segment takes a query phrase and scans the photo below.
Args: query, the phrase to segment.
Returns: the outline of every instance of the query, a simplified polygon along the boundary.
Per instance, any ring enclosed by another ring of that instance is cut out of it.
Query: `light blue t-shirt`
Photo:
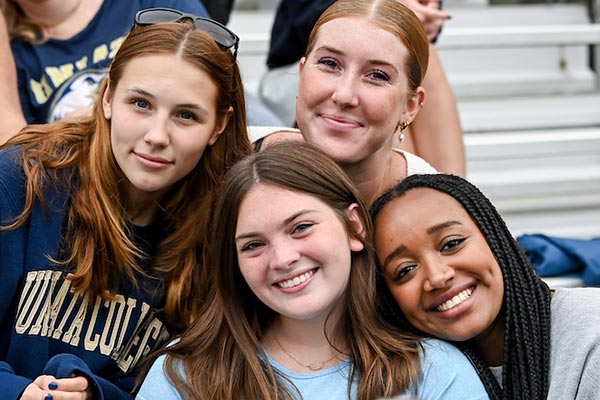
[[[415,393],[414,387],[406,394],[424,400],[480,400],[489,398],[475,370],[466,357],[456,348],[449,343],[434,339],[424,340],[424,354],[421,354],[421,362],[422,374],[418,383],[418,397]],[[349,360],[344,361],[332,367],[312,373],[299,373],[291,371],[269,357],[269,362],[292,382],[301,394],[304,400],[348,400],[348,380],[351,364]],[[164,355],[154,363],[141,387],[136,399],[141,400],[181,400],[182,398],[166,376],[163,369]],[[354,381],[351,387],[351,399],[356,399],[358,382]]]

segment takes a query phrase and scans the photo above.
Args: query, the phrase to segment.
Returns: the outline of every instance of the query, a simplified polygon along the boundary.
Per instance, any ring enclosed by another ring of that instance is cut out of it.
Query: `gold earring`
[[[400,129],[400,132],[398,138],[400,142],[403,142],[405,138],[405,134],[402,132],[408,127],[409,123],[408,121],[399,121],[397,126],[396,130]]]

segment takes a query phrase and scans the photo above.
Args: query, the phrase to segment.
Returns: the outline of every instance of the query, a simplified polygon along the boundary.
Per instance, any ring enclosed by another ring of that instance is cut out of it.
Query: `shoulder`
[[[488,396],[482,383],[474,368],[464,354],[450,343],[436,339],[427,339],[423,342],[423,350],[421,356],[421,367],[422,373],[418,388],[419,398],[436,399],[487,399]]]
[[[181,400],[182,398],[178,391],[166,374],[164,367],[165,365],[166,356],[161,354],[154,362],[144,380],[136,397],[136,399],[141,400],[158,399],[165,400]]]
[[[14,193],[24,190],[25,182],[25,174],[22,166],[21,147],[9,147],[0,151],[0,171],[3,171],[0,175],[0,190],[7,193]]]
[[[421,362],[424,368],[430,364],[435,364],[441,359],[453,359],[455,358],[460,361],[468,361],[465,355],[456,347],[448,342],[442,340],[431,338],[422,340]]]
[[[588,328],[597,327],[600,322],[600,288],[586,287],[582,288],[557,288],[551,300],[551,326],[552,336],[579,336],[582,330],[590,330]]]
[[[568,313],[572,315],[585,314],[589,317],[594,317],[600,319],[600,288],[590,287],[582,287],[580,288],[557,288],[555,291],[551,301],[551,313],[559,312],[562,313]]]
[[[583,398],[596,398],[600,385],[597,377],[600,366],[600,331],[598,327],[600,323],[600,288],[557,288],[551,301],[551,343],[550,366],[550,386],[548,399]]]
[[[15,169],[20,168],[21,164],[22,157],[21,146],[12,146],[0,150],[0,164],[3,174],[6,170],[6,168],[10,168],[11,170]]]
[[[434,174],[439,172],[426,161],[420,157],[416,155],[398,148],[393,148],[394,151],[400,154],[405,158],[407,166],[407,176],[418,174]]]

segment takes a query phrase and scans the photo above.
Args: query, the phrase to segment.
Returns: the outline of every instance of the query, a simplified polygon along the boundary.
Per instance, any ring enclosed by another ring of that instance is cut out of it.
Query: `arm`
[[[426,94],[425,102],[422,109],[412,123],[410,128],[413,140],[415,153],[427,161],[440,172],[451,173],[464,177],[466,173],[466,165],[463,139],[456,101],[444,72],[439,56],[434,46],[430,44],[430,56],[428,68],[423,84]]]
[[[25,400],[37,398],[43,398],[42,394],[52,391],[56,394],[67,392],[73,393],[80,392],[83,399],[106,400],[131,400],[132,396],[113,383],[94,374],[84,362],[72,354],[62,354],[53,357],[48,362],[41,375],[34,380],[16,375],[12,367],[5,362],[0,362],[0,391],[6,399],[17,400],[21,399]],[[56,382],[57,388],[53,390],[48,389],[49,382]],[[72,377],[82,377],[86,379],[72,379]]]
[[[64,378],[77,377],[83,377],[87,379],[88,383],[86,390],[91,391],[94,400],[131,400],[132,396],[120,388],[115,384],[94,374],[88,366],[79,358],[71,354],[61,354],[53,357],[49,360],[43,372],[44,375],[50,375],[56,377],[59,381],[59,390],[60,388],[60,380]]]
[[[21,108],[18,91],[16,69],[12,55],[7,29],[3,14],[0,12],[0,112],[0,145],[13,136],[27,124]]]
[[[450,14],[441,10],[440,7],[440,0],[397,0],[412,10],[421,21],[430,42],[436,38],[442,27],[445,20],[451,18]]]

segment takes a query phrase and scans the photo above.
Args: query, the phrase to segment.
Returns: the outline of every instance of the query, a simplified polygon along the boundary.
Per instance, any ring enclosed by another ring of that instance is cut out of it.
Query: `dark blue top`
[[[39,203],[35,204],[31,218],[16,230],[0,231],[0,391],[2,399],[18,399],[23,390],[39,375],[47,374],[62,378],[74,375],[86,376],[94,389],[95,399],[129,399],[140,363],[150,351],[170,340],[171,332],[159,310],[163,302],[163,290],[159,280],[139,274],[136,278],[137,287],[124,278],[112,301],[72,292],[71,281],[65,279],[65,269],[52,262],[49,258],[62,259],[60,248],[70,194],[63,188],[50,187],[45,190],[47,213]],[[21,164],[19,147],[0,151],[0,222],[4,225],[23,210],[26,181]],[[151,255],[161,233],[159,228],[143,233],[144,228],[136,228],[133,240]],[[151,274],[150,268],[142,262],[141,267]]]
[[[311,30],[323,11],[336,1],[334,0],[282,0],[277,10],[271,34],[269,52],[267,60],[267,65],[270,69],[284,66],[292,64],[300,60],[305,54],[306,49]]]
[[[107,69],[117,50],[132,26],[136,12],[141,9],[160,6],[172,8],[202,16],[207,16],[206,10],[199,0],[104,0],[100,9],[85,29],[70,39],[64,40],[52,39],[41,45],[35,45],[16,38],[10,42],[17,69],[19,93],[24,116],[28,123],[47,123],[61,118],[69,112],[93,104],[100,83],[106,73]]]

